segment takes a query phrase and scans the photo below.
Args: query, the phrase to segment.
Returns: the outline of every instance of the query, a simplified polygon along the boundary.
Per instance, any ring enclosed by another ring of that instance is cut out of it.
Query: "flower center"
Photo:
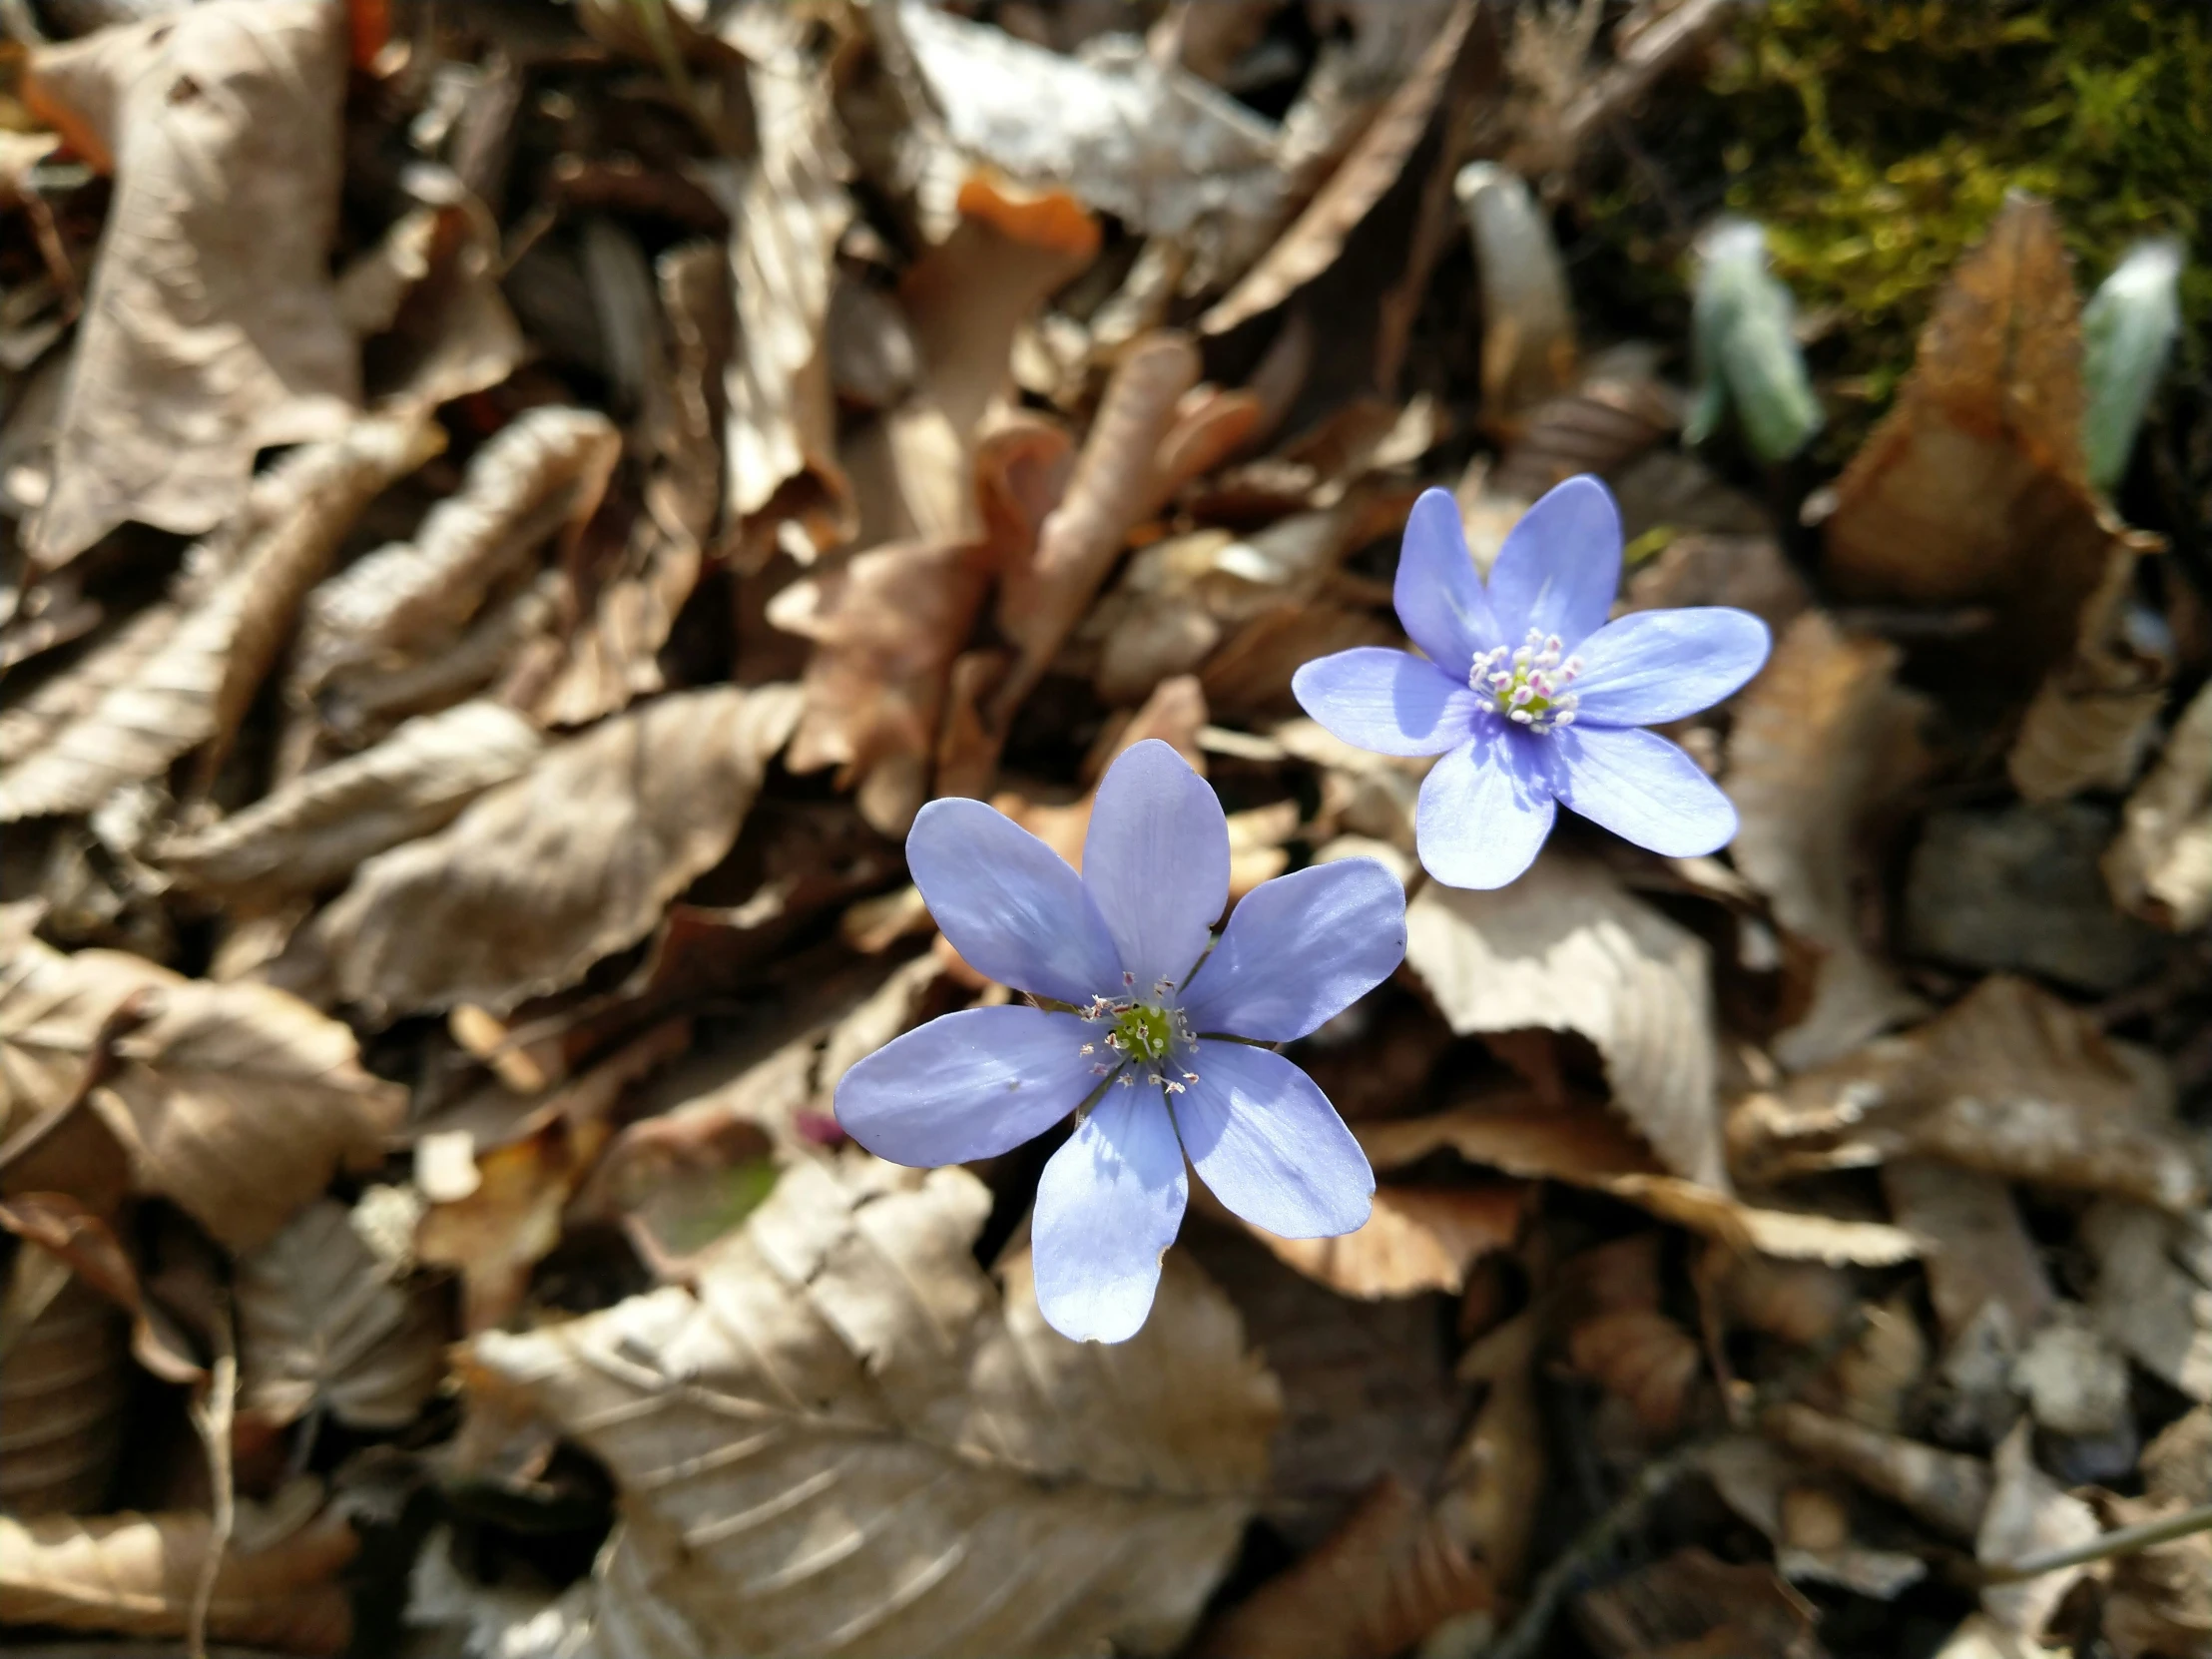
[[[1545,636],[1531,627],[1521,647],[1497,646],[1475,658],[1469,676],[1469,688],[1491,697],[1496,712],[1539,734],[1573,723],[1579,698],[1566,688],[1579,676],[1583,666],[1580,657],[1565,657],[1562,641],[1557,635]]]
[[[1134,1086],[1138,1074],[1171,1093],[1181,1093],[1198,1075],[1187,1066],[1195,1054],[1195,1040],[1182,1010],[1171,1001],[1175,986],[1164,980],[1153,987],[1154,1001],[1141,1000],[1132,994],[1119,998],[1098,997],[1078,1013],[1089,1025],[1106,1027],[1097,1039],[1083,1043],[1078,1053],[1092,1060],[1092,1074],[1115,1079],[1124,1087]],[[1124,974],[1125,987],[1134,992],[1134,976]]]

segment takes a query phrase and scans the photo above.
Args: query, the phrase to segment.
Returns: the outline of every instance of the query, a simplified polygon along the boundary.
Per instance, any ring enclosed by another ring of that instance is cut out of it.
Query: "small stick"
[[[2007,1564],[1983,1568],[1978,1575],[1982,1584],[2014,1583],[2060,1569],[2124,1555],[2212,1529],[2212,1503],[2204,1503],[2175,1514],[2107,1531],[2096,1538]]]

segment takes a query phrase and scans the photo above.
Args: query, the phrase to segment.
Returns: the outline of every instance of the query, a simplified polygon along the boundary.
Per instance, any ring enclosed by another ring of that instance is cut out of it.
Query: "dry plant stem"
[[[2205,1503],[2172,1515],[2108,1531],[2085,1542],[1979,1572],[1979,1582],[1986,1585],[2018,1582],[2064,1568],[2122,1556],[2212,1529],[2212,1503]]]
[[[190,1412],[194,1426],[202,1438],[209,1464],[212,1499],[209,1544],[194,1595],[186,1630],[190,1659],[207,1659],[207,1626],[216,1586],[235,1525],[235,1491],[231,1456],[237,1399],[238,1360],[230,1310],[227,1301],[217,1308],[210,1330],[217,1349],[206,1387],[198,1391]]]

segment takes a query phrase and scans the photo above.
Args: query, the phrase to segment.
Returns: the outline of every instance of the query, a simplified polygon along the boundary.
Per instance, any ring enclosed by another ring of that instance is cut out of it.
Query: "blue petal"
[[[1291,683],[1295,698],[1310,716],[1341,740],[1372,752],[1401,757],[1438,755],[1466,740],[1474,716],[1484,703],[1463,681],[1450,679],[1432,662],[1406,653],[1379,647],[1362,647],[1310,661],[1297,670]]]
[[[1225,817],[1211,786],[1167,743],[1152,738],[1131,746],[1113,763],[1099,787],[1086,837],[1082,879],[1100,911],[1139,994],[1149,996],[1158,980],[1180,985],[1203,955],[1210,929],[1227,902],[1230,850]]]
[[[1137,1333],[1149,1313],[1160,1276],[1161,1257],[1176,1237],[1189,1195],[1184,1157],[1159,1087],[1141,1083],[1129,1088],[1114,1085],[1046,1166],[1038,1186],[1032,1222],[1032,1253],[1037,1299],[1047,1324],[1076,1341],[1122,1342]]]
[[[1405,894],[1395,875],[1374,858],[1349,858],[1317,865],[1264,882],[1241,901],[1183,1001],[1194,1031],[1228,1033],[1261,1041],[1290,1041],[1304,1036],[1387,977],[1403,957]]]
[[[984,804],[966,799],[943,799],[923,806],[905,842],[909,868],[939,928],[962,957],[978,971],[1017,989],[1073,1003],[1121,991],[1121,962],[1113,938],[1080,877],[1051,847]]]
[[[1199,1043],[1193,1066],[1199,1077],[1172,1099],[1176,1121],[1191,1162],[1216,1197],[1243,1220],[1283,1237],[1305,1239],[1354,1232],[1369,1219],[1376,1182],[1364,1151],[1319,1087],[1294,1063],[1271,1050],[1215,1041]]]
[[[1100,1080],[1092,1070],[1095,1058],[1078,1052],[1094,1035],[1091,1027],[1067,1014],[1016,1005],[955,1011],[903,1034],[851,1066],[835,1086],[834,1109],[839,1126],[866,1150],[895,1163],[926,1168],[996,1156],[1039,1135],[1081,1103]]]
[[[1505,643],[1518,645],[1531,627],[1546,635],[1557,634],[1569,649],[1604,625],[1619,582],[1622,557],[1621,526],[1612,496],[1597,479],[1584,475],[1567,479],[1541,497],[1511,529],[1489,574],[1489,602]]]
[[[1442,758],[1422,783],[1416,815],[1416,841],[1422,864],[1434,878],[1452,886],[1487,889],[1504,886],[1528,869],[1548,834],[1556,813],[1543,745],[1549,740],[1495,723],[1474,741]]]
[[[1713,706],[1746,684],[1764,665],[1772,644],[1767,624],[1748,612],[1726,606],[1636,612],[1603,626],[1577,648],[1584,666],[1572,689],[1579,699],[1575,722],[1611,726],[1645,726],[1681,719]]]
[[[1633,728],[1587,728],[1577,725],[1552,734],[1559,756],[1557,793],[1563,805],[1625,838],[1663,855],[1689,856],[1712,852],[1727,843],[1737,831],[1737,813],[1727,797],[1680,748],[1653,733]]]
[[[1469,552],[1456,502],[1448,491],[1436,487],[1423,492],[1408,515],[1393,587],[1393,604],[1406,635],[1458,685],[1466,682],[1474,655],[1503,641]],[[1434,753],[1425,750],[1394,753]]]

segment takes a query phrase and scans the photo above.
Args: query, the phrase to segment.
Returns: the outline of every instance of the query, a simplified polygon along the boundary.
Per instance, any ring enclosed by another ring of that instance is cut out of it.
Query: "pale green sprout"
[[[1769,272],[1764,229],[1755,223],[1727,219],[1711,229],[1702,240],[1693,310],[1693,358],[1699,386],[1683,435],[1690,444],[1702,443],[1717,428],[1724,411],[1732,408],[1748,445],[1761,460],[1774,464],[1800,452],[1824,421],[1794,330],[1794,303],[1789,289]]]
[[[2124,472],[2151,395],[2162,374],[2181,323],[2177,289],[2184,257],[2179,239],[2161,238],[2136,244],[2107,277],[2083,310],[2084,374],[2087,403],[2082,432],[2090,483],[2108,493]]]

